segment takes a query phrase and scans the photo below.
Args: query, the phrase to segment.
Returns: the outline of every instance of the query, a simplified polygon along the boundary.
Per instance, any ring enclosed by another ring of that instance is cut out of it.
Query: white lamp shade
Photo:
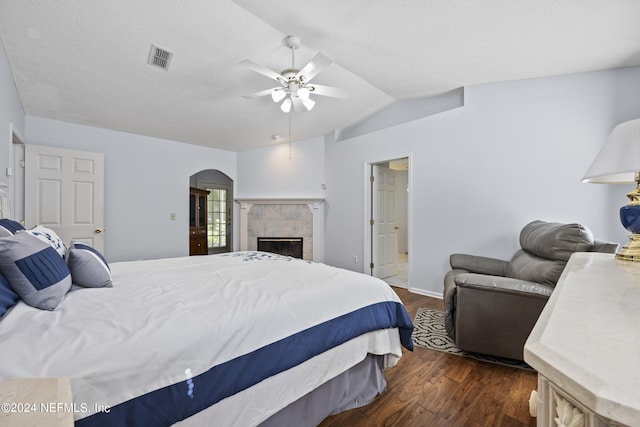
[[[284,100],[280,107],[283,112],[288,113],[290,112],[292,104],[291,98],[288,98]]]
[[[302,101],[305,107],[309,112],[314,107],[315,103],[316,102],[310,99],[311,98],[307,98]]]
[[[598,183],[635,183],[635,173],[640,171],[640,118],[618,124],[611,133],[606,142],[585,174],[581,182]]]
[[[277,103],[278,102],[282,100],[286,95],[286,92],[282,89],[274,89],[271,94],[272,98],[273,101]]]
[[[302,87],[297,90],[297,94],[300,99],[304,100],[309,99],[310,92],[308,88]]]

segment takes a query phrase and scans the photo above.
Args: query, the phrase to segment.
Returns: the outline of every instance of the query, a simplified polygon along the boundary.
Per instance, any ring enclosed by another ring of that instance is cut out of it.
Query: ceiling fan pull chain
[[[291,111],[288,113],[289,119],[289,160],[291,160],[291,153],[292,149],[291,144],[292,146],[291,137],[291,116],[292,112]]]

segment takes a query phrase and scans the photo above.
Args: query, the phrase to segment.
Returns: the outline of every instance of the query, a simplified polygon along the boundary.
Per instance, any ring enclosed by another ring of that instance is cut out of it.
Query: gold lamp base
[[[628,243],[617,252],[616,258],[625,261],[640,262],[640,173],[635,173],[634,176],[636,183],[636,188],[628,194],[629,204],[620,208],[620,219],[622,224],[627,230],[631,232]]]
[[[626,261],[640,262],[640,234],[632,233],[629,237],[629,242],[618,251],[615,256],[618,259]]]

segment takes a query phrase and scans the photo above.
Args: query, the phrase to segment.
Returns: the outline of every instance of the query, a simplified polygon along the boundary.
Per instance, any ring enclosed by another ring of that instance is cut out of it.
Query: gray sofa
[[[444,277],[445,326],[447,333],[455,342],[456,346],[463,350],[519,360],[523,360],[523,350],[525,342],[554,288],[564,268],[572,253],[593,251],[615,253],[619,244],[595,241],[591,232],[582,225],[553,223],[536,220],[526,225],[520,233],[520,249],[509,261],[473,255],[455,254],[450,256],[451,269]]]

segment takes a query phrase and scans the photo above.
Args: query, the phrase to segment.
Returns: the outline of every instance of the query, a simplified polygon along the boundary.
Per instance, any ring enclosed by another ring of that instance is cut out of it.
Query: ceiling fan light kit
[[[295,36],[287,36],[284,43],[291,51],[291,67],[278,73],[247,60],[242,62],[252,70],[276,80],[280,86],[255,93],[244,97],[252,98],[269,95],[275,103],[280,103],[280,109],[287,114],[293,110],[309,111],[314,108],[316,102],[310,98],[311,94],[333,97],[343,97],[342,91],[336,88],[313,84],[309,82],[332,62],[322,54],[319,53],[301,69],[295,68],[295,50],[300,47],[300,39]]]

